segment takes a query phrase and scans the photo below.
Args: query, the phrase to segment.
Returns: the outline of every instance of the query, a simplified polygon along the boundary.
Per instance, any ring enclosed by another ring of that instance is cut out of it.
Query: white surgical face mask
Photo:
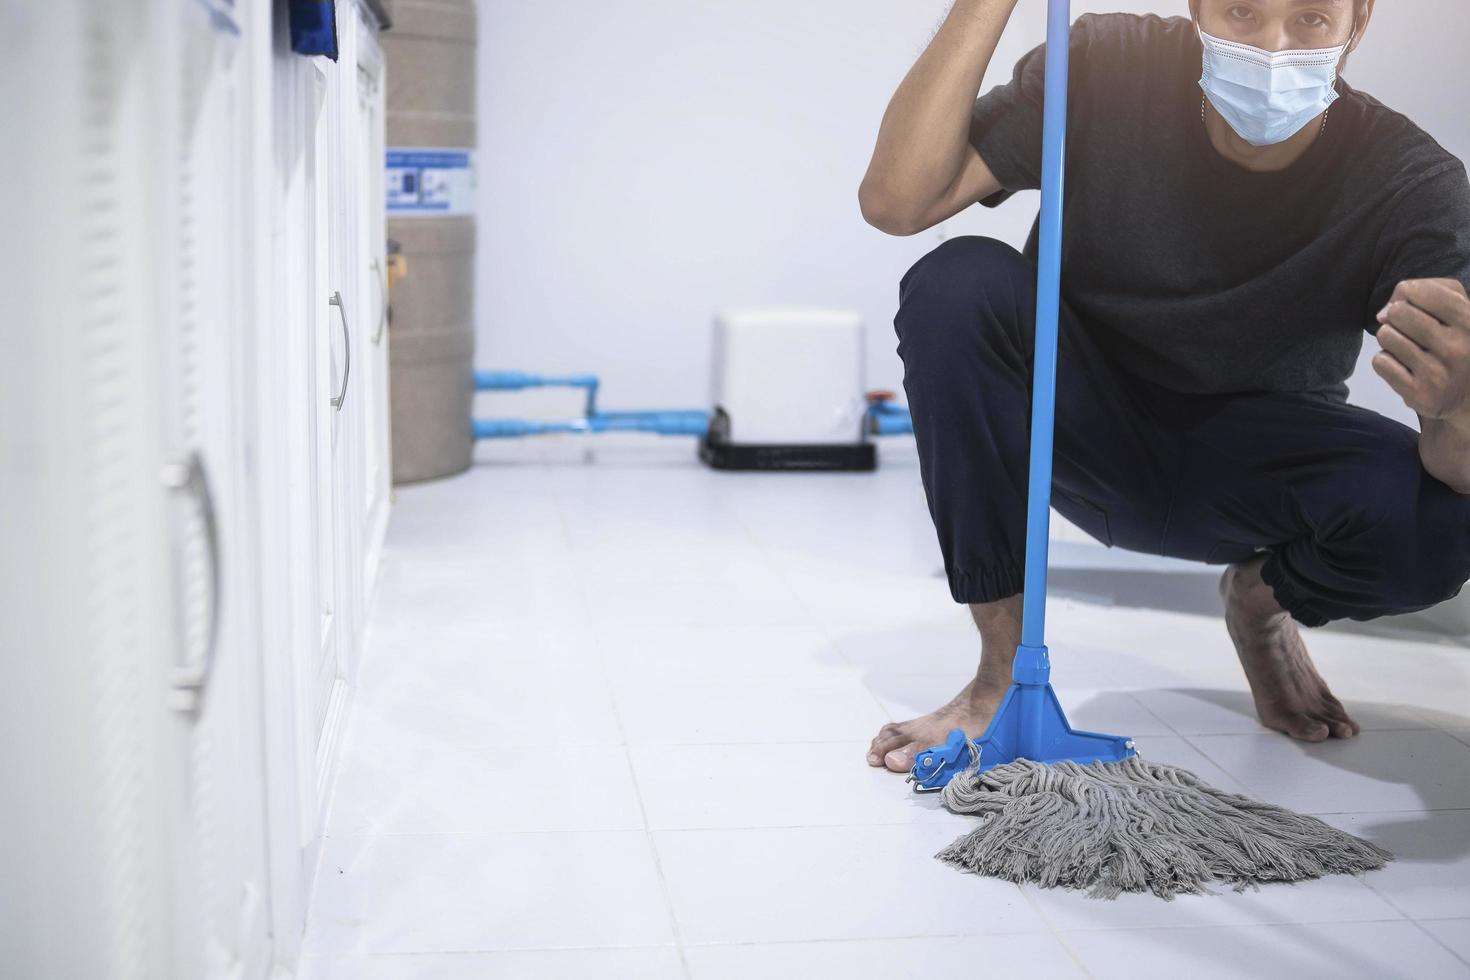
[[[1286,50],[1275,52],[1216,37],[1204,32],[1196,25],[1203,47],[1203,74],[1199,83],[1211,103],[1237,134],[1253,145],[1264,146],[1282,142],[1300,130],[1311,119],[1328,108],[1338,97],[1334,87],[1339,59],[1352,41],[1331,48]]]

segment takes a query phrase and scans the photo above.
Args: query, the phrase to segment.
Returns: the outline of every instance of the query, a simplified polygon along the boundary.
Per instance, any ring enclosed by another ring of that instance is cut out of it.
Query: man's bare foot
[[[969,604],[969,611],[981,638],[980,664],[973,678],[954,699],[934,712],[913,720],[885,725],[871,743],[867,758],[868,764],[898,773],[910,772],[917,753],[944,742],[952,730],[960,727],[973,739],[984,733],[1010,686],[1012,666],[1021,634],[1023,599],[1019,594],[991,602]]]
[[[1258,716],[1264,726],[1307,742],[1321,742],[1330,737],[1349,738],[1361,731],[1317,672],[1295,621],[1277,603],[1269,586],[1260,578],[1260,569],[1266,560],[1265,556],[1227,567],[1220,581],[1220,592],[1226,603],[1226,624],[1251,688]]]
[[[884,726],[872,742],[867,758],[870,766],[883,766],[895,773],[907,773],[912,769],[916,755],[924,750],[943,743],[953,729],[961,727],[972,739],[982,735],[1009,687],[1009,678],[999,683],[984,682],[978,677],[971,680],[952,701],[928,715],[901,723],[890,723]]]

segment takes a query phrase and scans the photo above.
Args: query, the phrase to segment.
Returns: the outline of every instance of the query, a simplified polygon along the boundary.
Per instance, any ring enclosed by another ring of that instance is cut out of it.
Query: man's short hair
[[[1361,22],[1373,0],[1353,0],[1355,22]],[[1198,23],[1201,0],[1188,0],[1189,8],[1193,20]],[[1339,72],[1345,71],[1348,63],[1350,52],[1345,51],[1341,59]]]

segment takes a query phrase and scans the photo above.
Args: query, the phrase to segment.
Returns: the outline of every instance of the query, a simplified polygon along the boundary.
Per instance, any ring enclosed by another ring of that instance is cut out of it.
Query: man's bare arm
[[[899,86],[884,115],[872,160],[858,192],[862,212],[867,222],[890,234],[911,235],[927,229],[1001,189],[1000,183],[968,141],[971,110],[997,44],[1017,0],[957,0],[939,30]]]
[[[1421,416],[1420,457],[1426,471],[1459,493],[1470,495],[1470,413],[1459,419],[1434,419]]]

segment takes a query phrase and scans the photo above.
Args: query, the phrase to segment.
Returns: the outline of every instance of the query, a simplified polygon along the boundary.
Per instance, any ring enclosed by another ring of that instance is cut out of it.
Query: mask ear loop
[[[1358,20],[1357,13],[1359,8],[1359,4],[1358,0],[1353,0],[1354,6],[1353,12],[1354,16],[1352,31],[1344,50],[1345,56],[1352,49],[1358,36]]]
[[[1339,56],[1337,64],[1334,67],[1334,75],[1340,77],[1341,75],[1342,59],[1349,55],[1357,38],[1357,19],[1355,10],[1353,28],[1348,41],[1343,47],[1342,52]]]

